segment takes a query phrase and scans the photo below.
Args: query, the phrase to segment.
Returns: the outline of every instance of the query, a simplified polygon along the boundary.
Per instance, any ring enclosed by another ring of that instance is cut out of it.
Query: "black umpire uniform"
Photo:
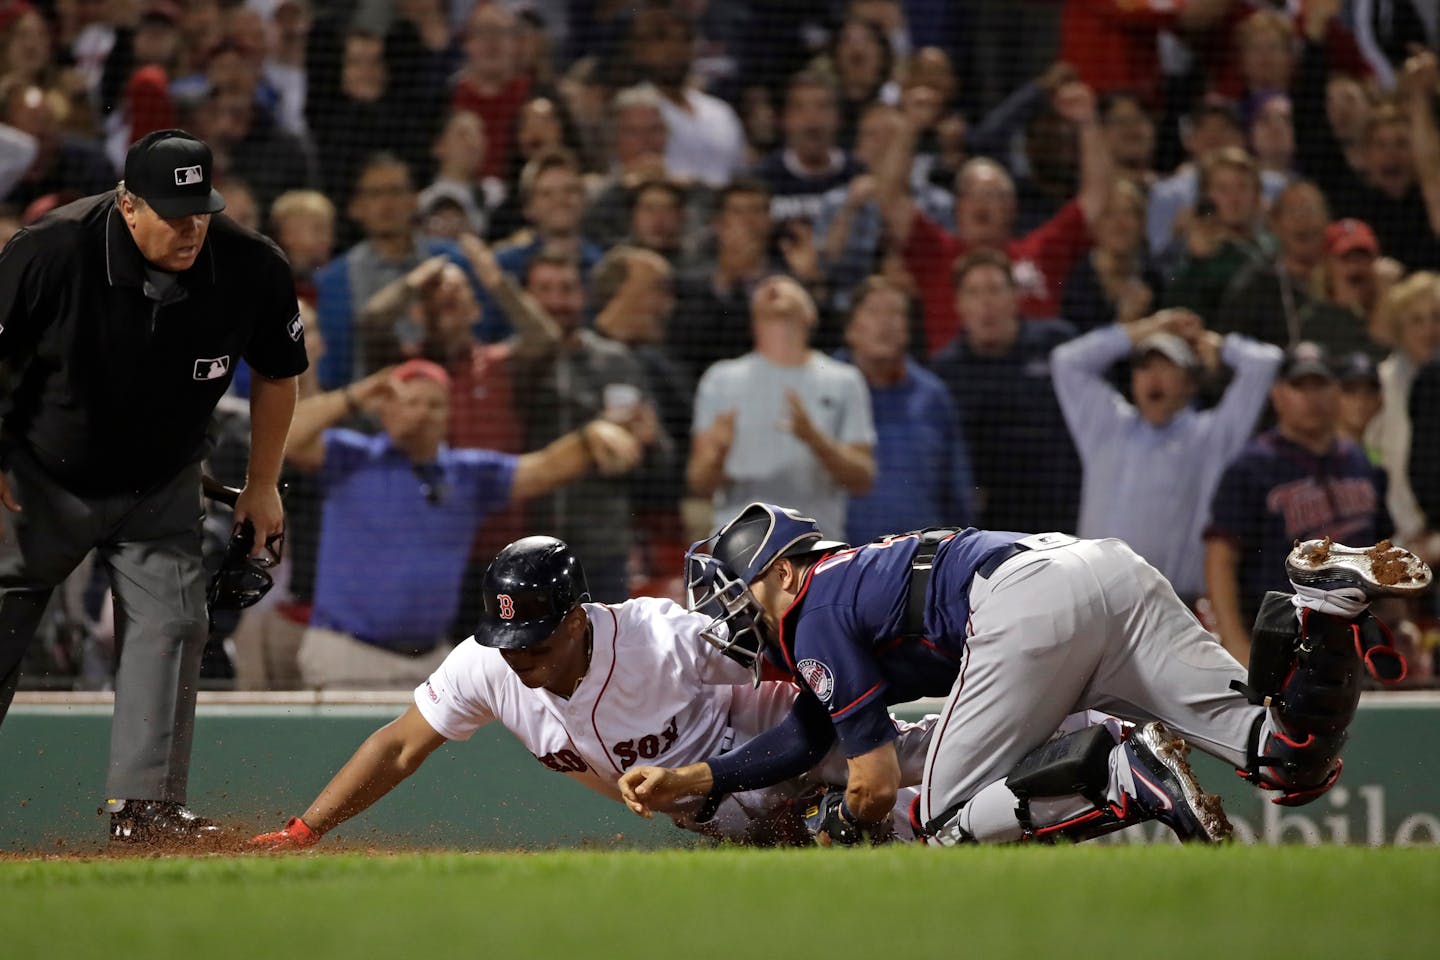
[[[50,594],[93,548],[112,584],[121,657],[118,669],[107,792],[112,810],[148,808],[161,818],[195,820],[184,808],[199,666],[207,631],[206,584],[202,565],[200,460],[206,452],[208,422],[242,357],[260,376],[292,385],[307,363],[291,271],[278,246],[218,213],[225,201],[211,186],[211,151],[183,131],[161,131],[138,142],[127,157],[125,189],[148,204],[150,223],[170,225],[212,213],[203,242],[187,270],[166,273],[144,257],[120,206],[119,189],[66,205],[16,234],[0,255],[0,358],[10,369],[12,389],[0,407],[0,447],[6,479],[21,512],[6,514],[0,546],[0,722],[13,699],[23,653],[33,638]]]

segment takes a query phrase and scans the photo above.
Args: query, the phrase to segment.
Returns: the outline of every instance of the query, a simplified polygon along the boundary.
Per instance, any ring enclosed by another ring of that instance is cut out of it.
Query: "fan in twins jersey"
[[[711,620],[664,599],[640,598],[613,605],[590,603],[584,571],[566,544],[548,537],[529,537],[506,546],[491,565],[485,577],[485,612],[474,636],[457,647],[415,694],[415,703],[398,719],[372,734],[300,817],[292,818],[282,830],[253,838],[253,845],[276,850],[309,846],[330,830],[369,807],[416,770],[430,754],[449,740],[466,740],[482,725],[497,721],[518,738],[541,764],[619,802],[619,776],[638,763],[685,764],[725,753],[787,718],[798,688],[783,681],[752,682],[752,674],[699,637]],[[813,757],[810,773],[764,789],[697,798],[670,814],[679,826],[713,837],[752,843],[809,842],[802,819],[805,799],[845,780],[845,760],[837,754]],[[904,779],[918,783],[933,717],[917,725],[894,720]],[[894,823],[899,836],[910,836],[905,810],[913,791],[902,790]]]

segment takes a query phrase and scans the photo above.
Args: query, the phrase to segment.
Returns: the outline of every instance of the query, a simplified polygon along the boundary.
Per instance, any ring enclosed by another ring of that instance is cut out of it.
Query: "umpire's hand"
[[[13,513],[20,512],[21,508],[12,491],[7,478],[4,474],[0,472],[0,504]],[[4,525],[0,523],[0,540],[4,535]]]
[[[251,521],[255,530],[255,540],[251,555],[259,556],[265,548],[266,541],[284,532],[284,511],[277,484],[251,483],[247,482],[237,499],[234,511],[234,523],[236,530],[247,519]]]

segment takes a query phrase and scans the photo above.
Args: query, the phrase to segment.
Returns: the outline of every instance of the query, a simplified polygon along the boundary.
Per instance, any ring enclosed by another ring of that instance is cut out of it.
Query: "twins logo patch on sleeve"
[[[829,667],[821,661],[806,658],[799,661],[796,666],[800,675],[818,698],[823,702],[829,703],[834,691],[834,677]]]

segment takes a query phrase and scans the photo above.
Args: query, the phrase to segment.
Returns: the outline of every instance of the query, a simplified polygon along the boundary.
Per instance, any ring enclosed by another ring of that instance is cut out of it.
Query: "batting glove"
[[[249,841],[250,845],[268,851],[283,851],[307,848],[319,842],[322,835],[312,830],[300,817],[292,817],[281,831],[258,835]]]

